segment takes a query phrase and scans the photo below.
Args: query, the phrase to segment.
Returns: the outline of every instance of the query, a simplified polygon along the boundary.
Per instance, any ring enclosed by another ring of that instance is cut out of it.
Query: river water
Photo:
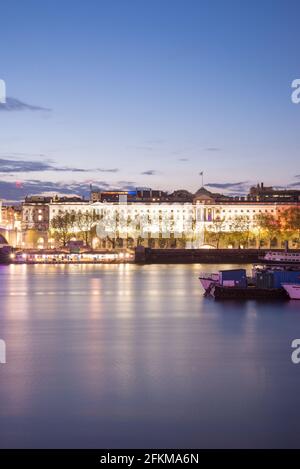
[[[68,266],[13,265],[0,267],[0,338],[6,341],[7,364],[0,364],[0,448],[19,447],[143,448],[284,447],[300,447],[300,366],[291,362],[291,341],[300,336],[300,302],[258,303],[253,301],[220,303],[203,297],[198,278],[199,270],[218,270],[219,266],[179,265],[72,265]]]

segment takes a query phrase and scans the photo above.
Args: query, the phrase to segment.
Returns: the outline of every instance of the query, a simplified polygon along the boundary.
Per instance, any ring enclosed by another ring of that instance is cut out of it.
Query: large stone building
[[[204,232],[220,229],[229,233],[236,229],[236,220],[241,217],[252,231],[256,229],[256,219],[259,214],[270,214],[279,219],[282,212],[291,207],[300,206],[300,202],[294,190],[289,197],[282,194],[279,199],[277,192],[262,201],[258,200],[254,190],[246,197],[230,197],[209,192],[205,188],[201,188],[194,195],[185,190],[178,190],[170,194],[165,192],[142,188],[135,191],[91,191],[91,201],[84,200],[79,197],[45,197],[35,196],[27,198],[24,202],[22,208],[22,219],[23,245],[29,248],[40,248],[53,247],[55,242],[50,231],[52,221],[57,215],[70,214],[94,214],[96,219],[93,236],[93,247],[109,247],[117,245],[121,247],[134,246],[141,243],[152,246],[164,246],[167,239],[168,245],[174,247],[199,247],[204,245]],[[72,226],[72,235],[74,239],[79,235],[80,227]],[[222,223],[222,228],[218,227],[218,222]]]
[[[22,205],[22,246],[28,248],[44,248],[48,247],[50,238],[49,231],[51,225],[51,221],[55,215],[55,206],[60,207],[59,213],[70,211],[72,206],[75,207],[83,205],[88,206],[90,201],[83,201],[81,197],[77,196],[42,196],[36,195],[32,196],[26,197]]]

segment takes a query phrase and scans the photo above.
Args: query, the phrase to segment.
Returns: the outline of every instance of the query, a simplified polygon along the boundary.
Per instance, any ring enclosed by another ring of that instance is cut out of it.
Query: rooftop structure
[[[300,190],[294,189],[278,189],[271,187],[267,187],[262,183],[250,188],[250,192],[247,198],[248,200],[270,202],[268,201],[275,202],[300,202]]]

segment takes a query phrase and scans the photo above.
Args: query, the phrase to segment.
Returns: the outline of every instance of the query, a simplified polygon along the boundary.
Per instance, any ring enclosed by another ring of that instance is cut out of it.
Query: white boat
[[[269,251],[261,258],[265,263],[270,264],[300,264],[300,252],[291,252],[287,251],[283,252],[277,251]]]
[[[211,289],[214,285],[219,283],[219,273],[201,273],[199,277],[200,282],[206,293],[207,294],[209,294],[211,290]]]
[[[288,284],[282,284],[282,286],[286,291],[291,299],[296,299],[300,300],[300,284],[290,284],[286,283]]]
[[[215,286],[220,285],[224,287],[242,287],[240,286],[246,287],[247,285],[246,269],[230,269],[228,270],[221,270],[216,273],[207,273],[207,272],[199,274],[199,279],[201,284],[205,291],[205,296],[212,295]]]

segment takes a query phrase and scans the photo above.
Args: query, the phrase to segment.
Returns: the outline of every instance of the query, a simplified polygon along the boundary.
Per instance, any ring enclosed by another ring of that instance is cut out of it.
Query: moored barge
[[[296,295],[299,295],[300,289],[300,270],[287,266],[278,268],[260,267],[254,267],[251,277],[247,277],[245,269],[220,270],[218,273],[200,275],[199,279],[205,291],[205,296],[211,296],[216,299],[253,299],[258,300],[283,299],[294,299]]]
[[[282,288],[273,288],[267,289],[263,288],[259,288],[255,286],[248,286],[243,288],[235,287],[224,287],[220,285],[215,285],[211,294],[215,300],[288,300],[289,296],[286,291]]]

